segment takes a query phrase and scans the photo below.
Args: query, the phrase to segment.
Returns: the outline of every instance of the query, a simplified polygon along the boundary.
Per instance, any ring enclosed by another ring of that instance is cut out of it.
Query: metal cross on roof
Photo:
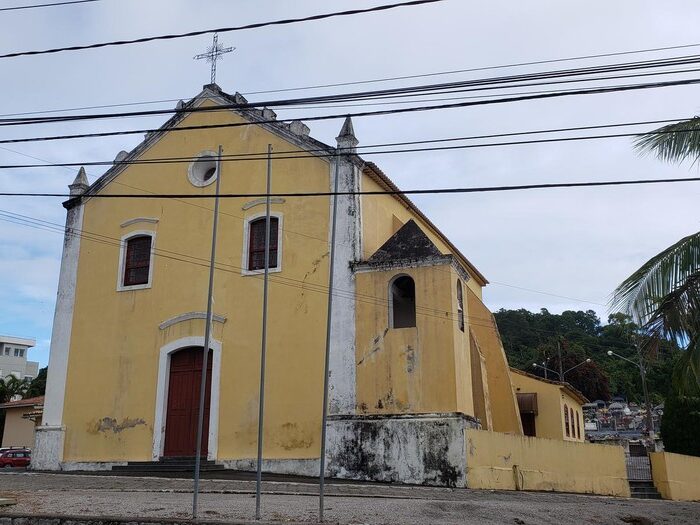
[[[193,59],[197,60],[202,59],[206,59],[207,62],[212,64],[211,67],[211,84],[215,84],[216,68],[216,63],[218,59],[222,58],[222,55],[233,51],[236,47],[229,47],[225,48],[218,43],[218,33],[214,33],[213,40],[213,44],[209,47],[205,53],[199,54],[194,56]]]

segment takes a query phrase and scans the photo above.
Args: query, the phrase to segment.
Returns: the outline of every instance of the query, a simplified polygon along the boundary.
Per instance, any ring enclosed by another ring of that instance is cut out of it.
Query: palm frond
[[[687,282],[691,276],[700,273],[700,231],[684,238],[652,258],[617,287],[613,294],[611,305],[612,310],[629,314],[638,325],[645,325],[657,309],[666,296]]]
[[[695,117],[664,126],[641,136],[635,140],[634,145],[637,150],[644,153],[652,153],[662,161],[679,163],[689,158],[696,162],[700,157],[700,117]]]

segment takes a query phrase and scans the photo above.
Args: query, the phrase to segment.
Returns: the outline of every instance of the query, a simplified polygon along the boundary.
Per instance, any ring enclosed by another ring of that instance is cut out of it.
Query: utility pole
[[[205,402],[208,362],[211,335],[213,291],[218,221],[219,197],[220,193],[222,146],[219,145],[217,158],[215,196],[213,216],[212,238],[207,301],[207,307],[203,353],[198,416],[195,463],[192,513],[193,519],[197,519],[198,505],[198,496],[200,476],[201,451]]]
[[[563,365],[562,361],[561,346],[561,337],[557,335],[557,343],[558,359],[558,363],[559,377],[561,382],[563,382],[564,378]]]
[[[256,483],[256,509],[255,516],[256,520],[260,520],[261,516],[261,493],[262,473],[264,406],[266,353],[267,339],[268,296],[269,274],[270,242],[270,228],[271,220],[270,215],[271,195],[271,159],[272,145],[268,143],[266,191],[266,218],[264,264],[263,299],[262,324],[261,351],[260,378],[257,458]]]
[[[335,256],[337,214],[338,201],[339,175],[338,164],[340,160],[336,152],[334,172],[332,218],[331,221],[331,241],[329,259],[329,277],[327,307],[327,319],[325,352],[323,398],[321,439],[319,485],[319,522],[324,522],[324,503],[326,436],[326,429],[328,413],[330,353],[333,297],[333,287]]]
[[[653,425],[652,407],[650,402],[646,377],[646,371],[642,355],[641,350],[637,344],[634,344],[638,354],[640,374],[642,382],[643,393],[645,401],[646,409],[647,427],[650,438],[653,438],[655,433]]]

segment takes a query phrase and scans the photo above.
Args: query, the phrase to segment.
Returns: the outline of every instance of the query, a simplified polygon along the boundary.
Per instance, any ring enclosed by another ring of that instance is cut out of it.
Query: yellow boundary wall
[[[571,492],[630,497],[623,447],[521,436],[480,430],[467,430],[466,437],[467,488],[484,489],[550,491]]]
[[[666,452],[655,452],[650,454],[653,481],[655,486],[664,499],[690,501],[700,501],[700,457],[696,457]]]

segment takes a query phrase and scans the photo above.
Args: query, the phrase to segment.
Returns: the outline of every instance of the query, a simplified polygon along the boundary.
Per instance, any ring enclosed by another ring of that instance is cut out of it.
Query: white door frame
[[[170,355],[179,350],[190,347],[204,347],[204,337],[198,336],[190,336],[173,341],[160,348],[159,357],[155,414],[153,431],[152,459],[157,462],[164,452],[169,380],[170,360]],[[213,353],[211,389],[208,447],[208,459],[217,460],[218,444],[218,430],[220,386],[221,352],[222,345],[220,341],[211,339],[210,348]]]

